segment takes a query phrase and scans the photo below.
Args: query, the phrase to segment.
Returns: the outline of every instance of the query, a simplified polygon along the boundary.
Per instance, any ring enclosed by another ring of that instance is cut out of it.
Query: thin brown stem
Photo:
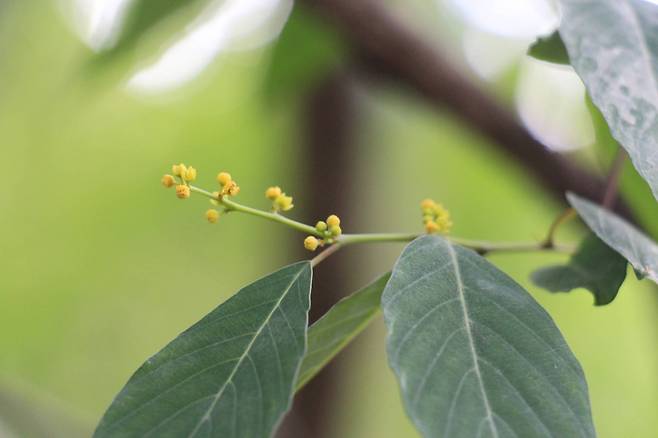
[[[341,244],[333,244],[326,249],[321,252],[311,260],[311,267],[315,267],[324,260],[339,250],[342,246]]]
[[[619,147],[618,151],[612,164],[606,181],[605,191],[603,197],[602,203],[603,207],[610,209],[616,202],[619,189],[619,181],[623,168],[623,167],[628,155],[623,148]]]

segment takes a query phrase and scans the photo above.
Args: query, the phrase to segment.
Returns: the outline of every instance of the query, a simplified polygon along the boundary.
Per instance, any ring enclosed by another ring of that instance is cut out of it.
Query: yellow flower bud
[[[318,232],[322,233],[327,230],[328,227],[326,222],[322,221],[318,221],[315,227]]]
[[[230,174],[226,172],[220,172],[217,176],[217,180],[220,185],[225,186],[232,181],[232,178]]]
[[[326,222],[330,229],[334,226],[339,226],[340,224],[340,220],[338,216],[332,214],[327,218]]]
[[[329,226],[329,232],[330,232],[332,236],[338,236],[342,234],[342,230],[339,225],[331,225],[333,226]]]
[[[190,197],[190,188],[186,185],[181,184],[176,186],[176,196],[181,199],[185,199]]]
[[[175,178],[171,175],[167,174],[163,176],[161,180],[162,185],[167,188],[172,187],[175,183]]]
[[[431,199],[428,198],[421,201],[420,205],[422,210],[429,209],[433,209],[435,205],[435,201]]]
[[[287,211],[293,208],[294,207],[293,203],[293,199],[291,196],[287,196],[283,193],[277,197],[274,202],[276,208],[281,210],[282,211]]]
[[[216,210],[214,209],[211,209],[207,210],[205,215],[207,220],[211,223],[215,223],[218,221],[220,213]]]
[[[265,193],[266,198],[267,198],[273,201],[277,198],[282,194],[282,191],[280,187],[276,186],[272,186],[267,189]]]
[[[182,177],[186,181],[193,181],[196,179],[197,173],[196,169],[190,166],[190,167],[185,170],[185,172]]]
[[[313,236],[307,236],[304,241],[304,248],[310,251],[314,251],[318,248],[319,244],[319,240]]]
[[[427,233],[434,233],[439,231],[439,226],[436,222],[432,221],[430,221],[425,224],[425,229]]]
[[[185,165],[182,163],[180,163],[180,164],[172,166],[172,173],[176,176],[181,176],[185,174],[187,169]]]
[[[231,181],[226,187],[228,187],[227,192],[228,195],[230,196],[234,196],[238,194],[240,190],[240,188],[235,181]]]

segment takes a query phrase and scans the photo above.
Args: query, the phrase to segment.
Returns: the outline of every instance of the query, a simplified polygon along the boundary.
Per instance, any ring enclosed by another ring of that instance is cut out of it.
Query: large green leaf
[[[357,335],[363,331],[368,324],[379,311],[381,295],[391,273],[386,273],[372,283],[338,302],[320,319],[311,326],[308,331],[308,348],[302,364],[297,383],[297,391],[311,379],[339,352]]]
[[[624,257],[633,267],[639,278],[646,277],[658,283],[658,245],[643,233],[627,222],[613,213],[606,210],[589,201],[583,199],[572,193],[568,193],[567,197],[570,203],[578,212],[581,217],[589,227],[598,237]]]
[[[590,234],[584,240],[576,252],[571,258],[568,264],[542,268],[534,272],[531,277],[534,283],[552,292],[568,292],[577,288],[586,288],[593,293],[596,305],[604,305],[613,301],[626,277],[627,263],[625,259],[594,235]]]
[[[382,297],[385,321],[388,328],[388,360],[398,378],[407,412],[425,437],[568,437],[591,437],[595,435],[591,418],[586,380],[581,368],[551,318],[524,289],[474,251],[455,245],[439,236],[426,236],[416,239],[406,247],[396,264]]]
[[[570,64],[569,56],[562,40],[558,32],[556,31],[549,35],[544,37],[540,37],[528,48],[528,55],[534,58],[545,61],[557,64]]]
[[[603,114],[613,135],[628,152],[635,167],[651,187],[654,197],[658,199],[658,34],[658,6],[643,0],[561,0],[562,10],[562,19],[559,32],[567,48],[572,65],[585,84],[593,101]]]
[[[179,336],[149,360],[132,376],[103,417],[94,436],[105,437],[269,437],[285,411],[289,408],[299,368],[306,349],[306,335],[312,272],[309,262],[299,262],[275,272],[247,286]]]

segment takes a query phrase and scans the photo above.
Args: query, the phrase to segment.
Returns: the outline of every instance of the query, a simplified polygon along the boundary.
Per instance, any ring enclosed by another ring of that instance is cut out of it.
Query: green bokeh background
[[[197,197],[183,203],[160,186],[159,179],[173,162],[193,163],[199,170],[199,185],[212,186],[216,170],[227,169],[241,182],[243,203],[265,206],[262,189],[275,182],[294,194],[304,192],[297,99],[273,103],[262,95],[269,50],[223,57],[194,85],[166,99],[137,98],[116,84],[116,73],[89,74],[89,54],[53,9],[36,2],[0,3],[0,144],[3,180],[0,191],[0,437],[34,407],[55,436],[88,435],[114,395],[142,361],[246,283],[296,259],[290,245],[303,237],[250,217],[229,215],[217,226],[209,226],[202,217],[208,202]],[[390,89],[360,90],[361,129],[354,152],[358,173],[352,196],[359,207],[354,216],[342,218],[348,231],[415,231],[418,227],[417,200],[430,196],[449,206],[455,221],[454,234],[465,237],[508,240],[539,239],[561,207],[540,189],[528,175],[447,114],[439,113],[410,96]],[[554,255],[497,255],[490,259],[529,289],[555,319],[584,368],[589,384],[595,423],[600,437],[652,437],[658,429],[657,291],[646,282],[639,283],[630,275],[614,305],[596,309],[588,292],[554,295],[534,289],[527,277],[535,267],[564,259]],[[401,407],[394,377],[386,365],[382,322],[378,321],[345,352],[340,395],[332,437],[393,437],[416,436]],[[367,256],[349,278],[355,288],[391,266],[401,247],[345,249],[346,256]],[[574,223],[560,234],[564,240],[575,239],[583,231]],[[132,61],[129,57],[113,65],[119,71]],[[292,216],[311,222],[300,210]],[[29,401],[17,411],[15,400]]]

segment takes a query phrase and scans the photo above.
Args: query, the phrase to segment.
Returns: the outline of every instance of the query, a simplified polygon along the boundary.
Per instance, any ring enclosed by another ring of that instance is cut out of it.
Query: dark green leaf
[[[283,31],[274,46],[272,57],[264,83],[264,92],[268,98],[275,99],[292,95],[303,94],[303,90],[314,84],[329,71],[336,69],[341,64],[345,51],[344,44],[334,30],[314,14],[306,10],[303,5],[296,5]]]
[[[247,286],[179,336],[144,364],[131,378],[113,402],[98,426],[94,437],[234,437],[239,438],[271,436],[283,413],[289,408],[298,371],[306,349],[306,337],[311,279],[310,262],[300,262],[281,269]]]
[[[407,412],[425,437],[469,437],[594,437],[586,381],[580,366],[551,318],[522,287],[479,255],[438,236],[423,236],[408,245],[397,262],[382,297],[385,321],[388,328],[388,360],[398,378]]]
[[[382,292],[390,276],[390,272],[382,276],[369,285],[336,303],[324,316],[311,326],[308,332],[308,348],[302,364],[297,383],[297,391],[311,379],[357,335],[363,331],[368,324],[378,312],[380,308],[380,301]]]
[[[617,294],[626,276],[627,263],[625,259],[594,235],[590,234],[582,243],[578,250],[571,258],[568,264],[548,267],[540,269],[534,272],[531,277],[534,283],[552,292],[568,292],[577,288],[586,288],[593,293],[596,305],[604,305],[613,301]]]
[[[197,10],[201,10],[201,7],[209,2],[209,0],[136,0],[130,8],[116,43],[110,50],[110,52],[119,52],[128,49],[132,49],[135,43],[152,29],[165,20],[185,9],[194,7]]]
[[[658,6],[643,0],[562,0],[562,19],[559,31],[569,54],[572,65],[585,84],[593,101],[603,114],[612,134],[628,152],[635,167],[651,187],[654,197],[658,199],[658,36],[656,30],[658,23]]]
[[[539,37],[529,48],[528,55],[534,58],[552,63],[569,65],[569,56],[562,40],[558,32],[556,31],[550,35],[545,37]]]
[[[568,193],[567,197],[570,203],[578,212],[581,217],[589,227],[598,237],[624,257],[633,267],[639,278],[647,277],[658,284],[658,245],[643,233],[627,222],[613,213],[606,210],[589,201],[583,199],[572,193]]]

